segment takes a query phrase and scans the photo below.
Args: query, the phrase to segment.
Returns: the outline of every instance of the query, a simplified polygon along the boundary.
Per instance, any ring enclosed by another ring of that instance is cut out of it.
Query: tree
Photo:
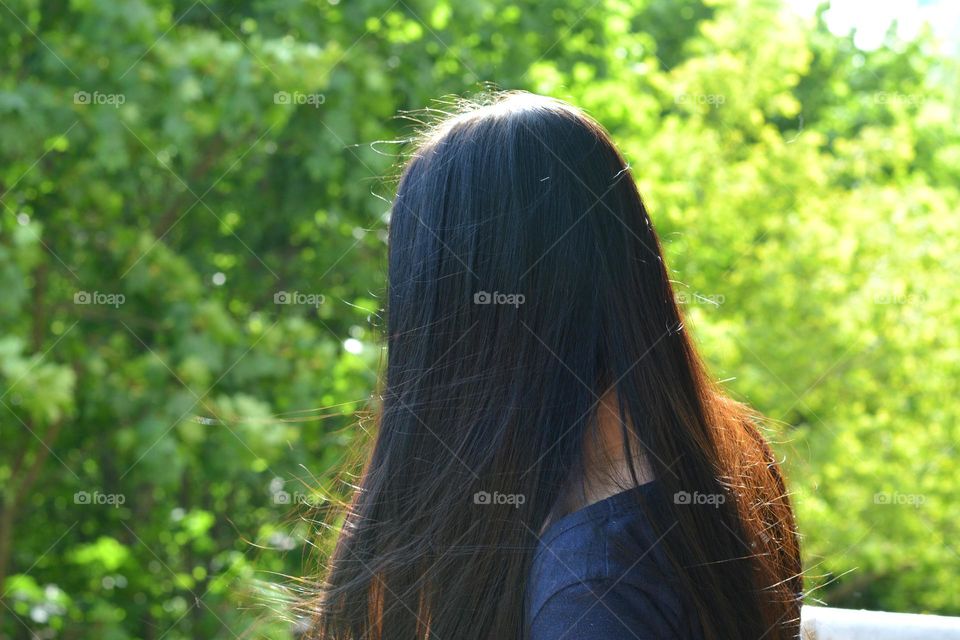
[[[806,24],[788,18],[776,2],[562,1],[277,3],[140,0],[135,2],[7,0],[1,13],[0,146],[0,327],[0,586],[0,636],[151,638],[232,637],[261,617],[258,635],[289,638],[292,628],[279,617],[237,607],[273,601],[260,588],[313,567],[313,524],[291,515],[291,505],[344,495],[335,473],[367,438],[357,414],[370,405],[380,367],[386,218],[400,145],[413,130],[398,113],[437,105],[437,97],[479,91],[484,81],[568,98],[593,113],[623,146],[665,244],[689,321],[716,373],[730,389],[779,422],[773,434],[794,488],[814,596],[837,605],[960,614],[951,579],[960,567],[953,542],[958,513],[952,494],[958,411],[949,401],[958,391],[957,216],[960,145],[955,127],[954,64],[932,54],[925,39],[864,52],[827,30],[821,18]]]

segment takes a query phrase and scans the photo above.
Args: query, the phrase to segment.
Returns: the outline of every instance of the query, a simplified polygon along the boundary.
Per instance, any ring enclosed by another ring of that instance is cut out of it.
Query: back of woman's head
[[[331,561],[314,628],[317,638],[522,639],[524,587],[537,537],[566,484],[584,476],[583,442],[595,434],[599,401],[612,393],[621,417],[626,461],[634,461],[637,448],[649,464],[672,510],[663,543],[708,638],[784,638],[796,635],[800,565],[792,515],[776,465],[745,408],[725,398],[706,377],[676,305],[659,243],[627,165],[602,128],[582,112],[562,102],[525,93],[510,93],[448,119],[425,134],[401,178],[391,215],[389,239],[388,362],[376,443]],[[677,504],[679,491],[725,496],[720,505]]]

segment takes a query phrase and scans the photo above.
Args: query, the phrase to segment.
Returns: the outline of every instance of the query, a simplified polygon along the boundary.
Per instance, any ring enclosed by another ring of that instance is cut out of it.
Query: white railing
[[[805,606],[802,610],[802,640],[960,640],[960,617],[898,613]]]

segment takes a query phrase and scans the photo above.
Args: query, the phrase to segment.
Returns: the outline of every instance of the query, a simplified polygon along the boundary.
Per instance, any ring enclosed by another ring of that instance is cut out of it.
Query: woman
[[[801,569],[793,517],[781,475],[749,409],[724,396],[704,370],[678,309],[658,241],[626,163],[599,124],[566,103],[525,93],[510,93],[454,117],[426,134],[401,178],[391,216],[389,242],[388,360],[378,436],[334,551],[311,633],[316,638],[594,640],[620,638],[782,639],[798,637]]]

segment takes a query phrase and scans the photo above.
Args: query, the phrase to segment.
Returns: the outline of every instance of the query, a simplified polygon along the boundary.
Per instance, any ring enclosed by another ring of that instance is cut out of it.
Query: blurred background
[[[380,316],[385,287],[386,215],[403,141],[415,131],[403,111],[450,108],[450,95],[475,95],[488,85],[546,93],[579,104],[610,129],[630,162],[667,253],[681,304],[717,380],[773,419],[771,438],[785,463],[799,516],[812,604],[960,615],[957,490],[960,395],[960,134],[958,130],[960,5],[949,2],[794,2],[722,0],[194,0],[0,0],[0,605],[0,638],[184,639],[295,636],[283,604],[298,588],[287,576],[317,575],[328,540],[310,520],[311,507],[345,491],[332,478],[369,438],[358,413],[370,409],[381,359]]]

